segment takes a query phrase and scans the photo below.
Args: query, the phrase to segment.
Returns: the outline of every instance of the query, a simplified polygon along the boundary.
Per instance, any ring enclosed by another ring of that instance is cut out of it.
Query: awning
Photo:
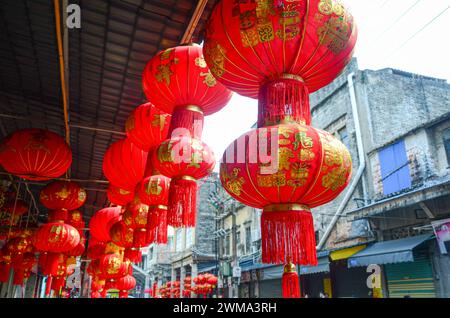
[[[384,264],[406,262],[414,262],[413,249],[429,239],[434,234],[426,234],[402,239],[379,242],[354,255],[348,261],[348,267],[367,266],[371,264]]]
[[[314,274],[317,273],[328,272],[330,271],[329,266],[329,258],[330,257],[326,256],[324,257],[318,258],[318,264],[315,266],[301,266],[300,269],[300,275]]]
[[[357,245],[359,246],[354,246],[352,247],[339,250],[333,251],[330,252],[330,257],[332,261],[340,260],[349,258],[350,257],[364,249],[365,249],[366,245]]]

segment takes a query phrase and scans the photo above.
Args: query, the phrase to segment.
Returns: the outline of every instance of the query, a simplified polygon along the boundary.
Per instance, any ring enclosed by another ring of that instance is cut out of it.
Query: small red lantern
[[[118,246],[125,248],[129,248],[133,247],[133,237],[134,231],[133,229],[128,227],[122,222],[117,222],[111,227],[110,232],[111,241]]]
[[[103,172],[107,179],[114,185],[123,189],[134,189],[136,186],[144,176],[145,167],[146,167],[148,152],[139,148],[130,141],[131,140],[127,138],[118,141],[112,144],[105,153],[103,161]]]
[[[23,215],[29,211],[29,206],[25,201],[18,199],[17,201],[12,199],[10,199],[5,203],[1,209],[4,213],[3,217],[0,221],[0,225],[8,226],[8,227],[12,225],[17,225],[22,215]]]
[[[119,278],[116,283],[116,287],[119,291],[119,297],[122,298],[127,298],[128,296],[128,291],[136,287],[136,281],[134,277],[130,275],[126,275],[126,276]]]
[[[100,277],[108,280],[113,279],[117,279],[127,274],[127,267],[126,263],[122,261],[120,256],[116,254],[107,254],[100,258],[99,263],[100,273],[101,271]]]
[[[74,211],[70,211],[68,214],[67,222],[70,226],[71,225],[80,231],[85,227],[85,223],[83,219],[83,215],[81,211],[76,210]]]
[[[110,207],[109,208],[105,208],[96,212],[91,219],[89,225],[91,235],[98,241],[107,242],[111,240],[110,234],[110,230],[113,224],[121,220],[121,207]]]
[[[172,179],[170,184],[168,214],[168,225],[176,227],[185,226],[190,227],[195,226],[197,185],[196,180],[205,177],[213,171],[215,164],[214,154],[210,148],[204,143],[197,139],[181,136],[183,137],[174,137],[163,142],[153,154],[152,161],[155,169]]]
[[[135,108],[126,121],[125,127],[127,136],[132,142],[134,144],[143,150],[148,151],[153,147],[158,145],[161,141],[166,139],[170,122],[170,115],[161,111],[151,103],[146,103]]]
[[[107,196],[109,201],[115,205],[124,206],[131,202],[134,198],[135,195],[134,190],[128,190],[122,189],[111,184],[110,184],[108,188],[107,189]]]
[[[40,200],[43,205],[49,209],[54,210],[60,209],[75,210],[81,207],[85,203],[86,199],[86,191],[82,188],[75,182],[69,181],[55,181],[50,183],[40,191]]]
[[[162,175],[158,174],[158,175],[149,176],[141,181],[137,188],[139,197],[142,202],[148,205],[147,224],[146,230],[148,235],[147,242],[154,242],[160,244],[167,244],[167,212],[168,196],[170,183],[170,179]]]
[[[78,231],[73,227],[67,224],[61,223],[46,223],[41,226],[36,233],[33,242],[34,246],[40,251],[52,252],[59,253],[63,253],[69,251],[74,248],[79,244],[80,240],[80,235]]]
[[[72,162],[72,151],[62,137],[52,132],[42,129],[37,129],[33,128],[16,131],[4,139],[0,146],[0,163],[4,168],[8,172],[28,180],[47,180],[61,176],[67,171]]]

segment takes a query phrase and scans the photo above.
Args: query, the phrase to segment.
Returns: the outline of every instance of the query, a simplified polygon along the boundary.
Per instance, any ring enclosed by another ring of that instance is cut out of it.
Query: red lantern
[[[315,250],[315,240],[312,217],[310,208],[327,203],[339,195],[350,181],[352,165],[350,155],[344,145],[330,134],[302,124],[286,124],[257,129],[241,137],[230,146],[225,153],[221,167],[221,181],[228,193],[244,204],[254,207],[264,209],[261,222],[262,230],[262,253],[263,262],[280,263],[290,260],[299,264],[312,264],[316,263]],[[269,144],[275,143],[279,151],[276,161],[256,155],[267,145],[261,143],[253,147],[243,139],[257,140],[258,136]],[[233,152],[239,144],[244,145],[246,157],[243,163],[239,163],[238,155]],[[265,158],[273,161],[268,163]],[[275,167],[268,167],[269,163]]]
[[[170,182],[170,178],[164,176],[159,174],[160,175],[153,175],[145,178],[141,181],[137,187],[137,193],[141,202],[149,206],[160,205],[167,205],[168,201],[169,190]]]
[[[121,220],[121,207],[110,207],[109,208],[105,208],[96,212],[91,219],[89,225],[91,235],[98,241],[107,242],[111,240],[110,234],[110,230],[113,224]]]
[[[116,205],[124,206],[131,202],[134,198],[135,195],[134,190],[125,190],[110,184],[108,188],[107,189],[107,194],[108,200],[112,203]]]
[[[123,189],[134,189],[136,186],[144,176],[148,153],[135,145],[127,138],[118,141],[112,144],[105,153],[103,161],[103,171],[107,179],[114,185]]]
[[[155,104],[159,108],[167,113],[172,114],[176,107],[184,107],[188,105],[195,105],[201,108],[206,115],[212,114],[218,111],[226,105],[231,97],[231,92],[215,80],[208,68],[203,57],[201,47],[197,45],[170,48],[160,52],[149,61],[144,70],[143,75],[143,88],[148,100]]]
[[[85,223],[83,219],[83,215],[80,211],[76,210],[74,211],[69,212],[67,222],[68,224],[73,226],[74,227],[79,230],[83,229],[85,227]]]
[[[85,203],[86,199],[86,191],[82,188],[75,182],[67,181],[55,181],[50,183],[40,191],[40,200],[43,205],[49,209],[54,210],[60,209],[75,210],[81,207]]]
[[[162,141],[166,139],[170,122],[170,115],[161,111],[151,103],[146,103],[135,108],[127,120],[125,126],[127,137],[131,140],[133,144],[146,151],[148,151],[153,147],[158,145]]]
[[[12,225],[17,225],[22,215],[23,215],[29,211],[29,205],[25,202],[22,200],[18,199],[17,201],[13,199],[9,199],[3,206],[1,210],[5,213],[3,217],[0,221],[0,225],[8,226],[8,227]]]
[[[130,260],[131,262],[136,263],[140,263],[142,260],[142,253],[139,248],[131,247],[133,248],[126,248],[124,252],[124,258],[126,258]]]
[[[28,278],[31,271],[33,267],[36,263],[36,258],[34,253],[25,253],[23,257],[20,262],[17,262],[13,264],[14,272],[14,277],[13,284],[16,285],[23,285],[25,279]]]
[[[92,291],[90,295],[90,298],[95,298],[93,299],[97,298],[100,298],[101,296],[101,294],[97,291]]]
[[[282,288],[283,298],[300,298],[300,288],[298,275],[295,268],[295,264],[289,263],[284,266],[284,271],[282,277]]]
[[[116,254],[105,254],[99,261],[99,265],[101,273],[100,276],[101,277],[108,280],[112,279],[116,279],[126,275],[127,271],[127,267],[126,263],[122,261],[120,256]]]
[[[105,252],[106,244],[103,242],[99,242],[92,239],[89,241],[89,245],[87,251],[87,257],[92,260],[94,260],[100,258]]]
[[[67,224],[61,223],[46,223],[41,226],[36,233],[33,242],[34,246],[40,251],[45,251],[49,252],[62,253],[69,251],[74,248],[79,244],[80,240],[80,235],[78,231],[73,227]]]
[[[121,293],[122,293],[122,297],[118,296],[121,298],[126,298],[128,297],[128,291],[136,287],[136,281],[134,277],[130,275],[126,275],[126,276],[119,278],[116,283],[116,287],[119,291],[119,295]]]
[[[327,85],[338,75],[351,59],[357,36],[357,30],[351,15],[339,1],[331,0],[320,0],[300,1],[280,0],[261,3],[254,1],[245,2],[233,1],[221,1],[214,9],[207,28],[204,49],[205,58],[215,77],[230,89],[242,95],[254,98],[258,97],[260,86],[265,81],[293,75],[300,78],[311,93]]]
[[[172,178],[169,194],[168,223],[173,226],[186,226],[191,227],[195,225],[196,194],[196,179],[204,177],[213,169],[215,160],[212,153],[207,146],[200,141],[203,125],[204,114],[209,115],[223,108],[231,97],[231,92],[217,82],[208,69],[199,46],[182,46],[168,49],[159,53],[148,62],[143,74],[143,87],[148,99],[168,113],[173,113],[169,133],[170,139],[162,143],[157,150],[158,155],[153,157],[152,163],[156,170],[167,176]],[[177,162],[179,158],[187,159],[184,165]],[[174,157],[170,157],[174,146]],[[179,149],[181,145],[184,149]],[[180,156],[180,152],[185,155]]]
[[[146,227],[147,221],[148,205],[144,204],[140,202],[139,198],[135,198],[130,204],[128,204],[122,217],[122,222],[128,227],[133,229],[144,228]]]
[[[75,257],[80,256],[84,253],[85,249],[85,244],[86,240],[84,236],[84,234],[80,234],[80,239],[81,237],[79,244],[74,248],[67,252],[68,257],[69,256],[73,256]]]
[[[160,244],[167,244],[167,208],[170,179],[162,175],[158,174],[143,179],[137,187],[140,200],[144,203],[148,205],[147,224],[146,231],[148,236],[146,240],[148,242],[154,242]]]
[[[16,131],[3,140],[0,146],[0,163],[4,168],[8,172],[28,180],[47,180],[58,177],[64,174],[70,166],[72,161],[72,152],[62,137],[52,132],[46,130],[33,128]]]
[[[5,283],[8,281],[11,267],[12,265],[11,255],[3,248],[1,249],[0,250],[0,281],[1,283]]]
[[[133,247],[133,237],[134,231],[133,229],[128,227],[122,222],[116,222],[111,228],[110,233],[111,241],[118,246],[125,248],[129,248]]]
[[[197,187],[196,180],[204,177],[213,171],[215,163],[214,155],[210,148],[200,140],[183,136],[164,141],[153,154],[152,161],[156,170],[167,176],[172,178],[169,193],[168,220],[168,224],[175,227],[186,226],[190,227],[195,226],[195,218]]]

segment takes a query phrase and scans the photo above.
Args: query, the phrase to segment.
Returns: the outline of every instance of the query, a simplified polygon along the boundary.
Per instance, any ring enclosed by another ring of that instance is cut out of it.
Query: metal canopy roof
[[[88,191],[88,199],[83,209],[87,218],[96,210],[107,205],[105,177],[102,172],[102,160],[107,147],[113,142],[123,137],[124,124],[130,112],[145,100],[141,85],[141,74],[146,63],[158,50],[179,45],[200,1],[182,0],[107,0],[85,1],[69,1],[81,7],[81,29],[68,29],[69,52],[68,57],[69,121],[73,162],[71,169],[71,178],[79,181]],[[64,136],[64,118],[53,1],[47,0],[0,1],[0,132],[2,138],[16,130],[30,127],[45,128]],[[217,0],[209,0],[193,33],[193,40],[199,43],[206,22]],[[44,183],[30,185],[36,195]]]

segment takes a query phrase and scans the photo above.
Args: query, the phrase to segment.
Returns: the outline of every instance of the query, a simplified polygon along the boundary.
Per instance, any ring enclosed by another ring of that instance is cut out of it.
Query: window
[[[379,157],[384,196],[410,187],[411,187],[411,178],[409,168],[409,163],[406,155],[405,144],[403,140],[385,148],[379,152]]]
[[[251,234],[251,230],[250,226],[249,226],[245,228],[245,243],[246,253],[249,254],[251,253],[251,240],[252,242]]]
[[[239,230],[236,234],[236,242],[237,240],[236,244],[239,245],[241,242],[241,234]]]
[[[345,127],[339,130],[338,131],[339,138],[342,143],[348,148],[349,148],[349,138],[347,130],[347,128]]]
[[[186,231],[186,248],[188,248],[192,246],[194,241],[194,232],[193,228],[187,228]]]
[[[445,140],[443,140],[446,153],[447,161],[450,165],[450,129],[446,129],[448,130],[444,131],[443,138]]]
[[[176,252],[180,252],[182,249],[182,229],[177,229],[176,231],[176,235],[175,250]]]

